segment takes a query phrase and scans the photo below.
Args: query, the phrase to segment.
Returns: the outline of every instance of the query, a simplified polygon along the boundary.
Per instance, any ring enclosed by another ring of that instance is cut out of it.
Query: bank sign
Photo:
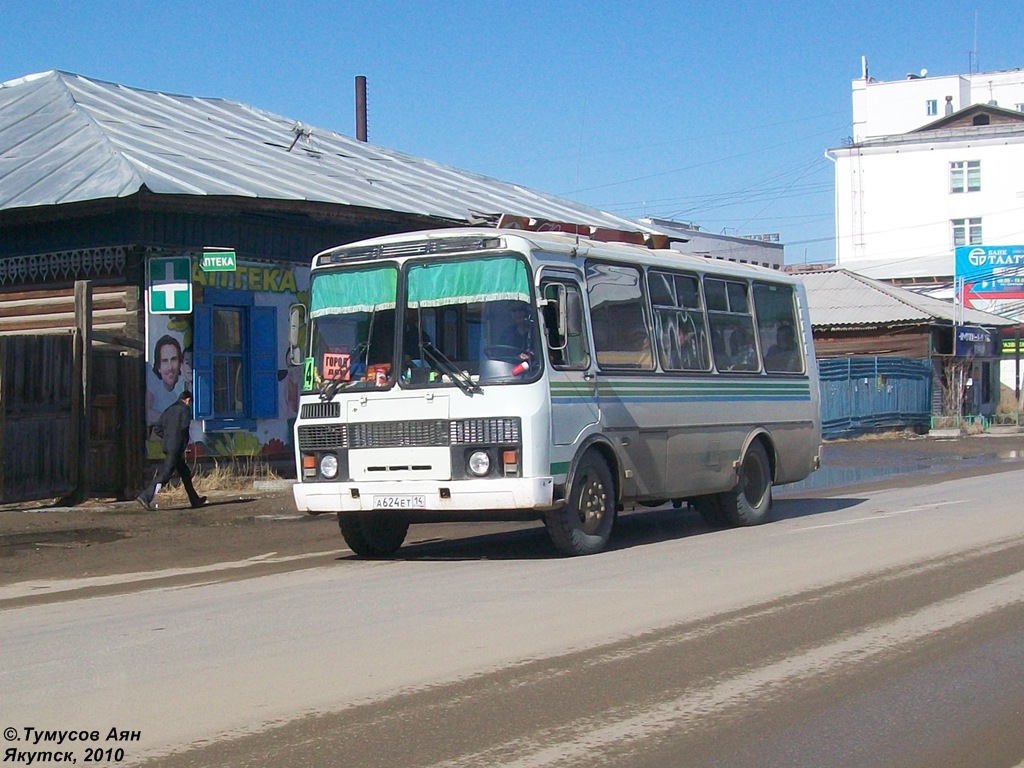
[[[1024,298],[1024,245],[1012,246],[960,246],[955,249],[955,278],[962,278],[970,294],[977,297],[996,299]]]

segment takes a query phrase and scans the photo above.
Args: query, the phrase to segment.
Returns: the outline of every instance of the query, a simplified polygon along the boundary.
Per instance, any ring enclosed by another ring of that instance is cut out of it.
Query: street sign
[[[192,298],[191,257],[152,258],[148,264],[148,300],[150,314],[190,314],[193,308]]]
[[[219,249],[215,250],[212,249],[204,251],[200,258],[200,267],[205,272],[228,271],[236,271],[236,253],[232,250]]]
[[[996,346],[997,334],[985,328],[974,326],[956,326],[955,355],[963,357],[969,356],[980,357],[988,357],[997,355]]]

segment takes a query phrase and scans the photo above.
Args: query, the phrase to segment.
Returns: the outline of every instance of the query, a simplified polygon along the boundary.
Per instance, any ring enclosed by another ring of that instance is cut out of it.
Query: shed
[[[999,368],[1001,331],[1016,326],[1015,321],[927,296],[843,269],[829,269],[800,275],[806,287],[816,355],[821,360],[859,357],[905,358],[929,362],[932,371],[933,413],[943,411],[943,391],[948,388],[949,373],[955,366],[966,367],[965,381],[970,381],[965,413],[987,415],[994,412],[1000,401]]]

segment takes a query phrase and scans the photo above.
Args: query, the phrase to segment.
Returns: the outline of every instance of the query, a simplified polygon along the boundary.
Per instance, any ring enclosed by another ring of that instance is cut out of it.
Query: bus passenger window
[[[645,303],[640,270],[630,266],[590,262],[586,266],[588,293],[597,363],[604,368],[640,369],[649,370],[654,367],[645,309]]]
[[[708,319],[711,329],[715,366],[720,371],[758,372],[761,365],[754,336],[754,324],[748,297],[748,283],[739,281],[705,278],[704,286],[708,309]]]
[[[803,373],[803,363],[797,330],[799,326],[797,319],[794,292],[792,286],[758,282],[753,285],[754,308],[758,332],[764,356],[763,361],[766,373]]]
[[[704,316],[701,307],[698,278],[692,275],[669,273],[652,270],[648,274],[651,302],[654,307],[656,338],[662,368],[668,371],[706,371],[710,366]]]

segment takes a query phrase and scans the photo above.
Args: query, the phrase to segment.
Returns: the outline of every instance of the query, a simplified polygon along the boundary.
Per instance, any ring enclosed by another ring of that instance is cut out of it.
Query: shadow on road
[[[562,557],[548,538],[541,522],[532,523],[486,524],[490,532],[459,535],[459,523],[446,527],[445,532],[453,531],[455,535],[431,537],[429,524],[410,527],[409,543],[390,559],[408,561],[536,560]],[[612,552],[636,547],[709,534],[727,534],[734,529],[709,527],[696,511],[688,508],[674,509],[667,505],[653,510],[645,509],[620,513],[607,551]],[[862,503],[863,499],[854,497],[841,498],[808,498],[775,500],[768,523],[836,512]],[[339,557],[337,561],[357,561],[365,559],[350,554]]]

